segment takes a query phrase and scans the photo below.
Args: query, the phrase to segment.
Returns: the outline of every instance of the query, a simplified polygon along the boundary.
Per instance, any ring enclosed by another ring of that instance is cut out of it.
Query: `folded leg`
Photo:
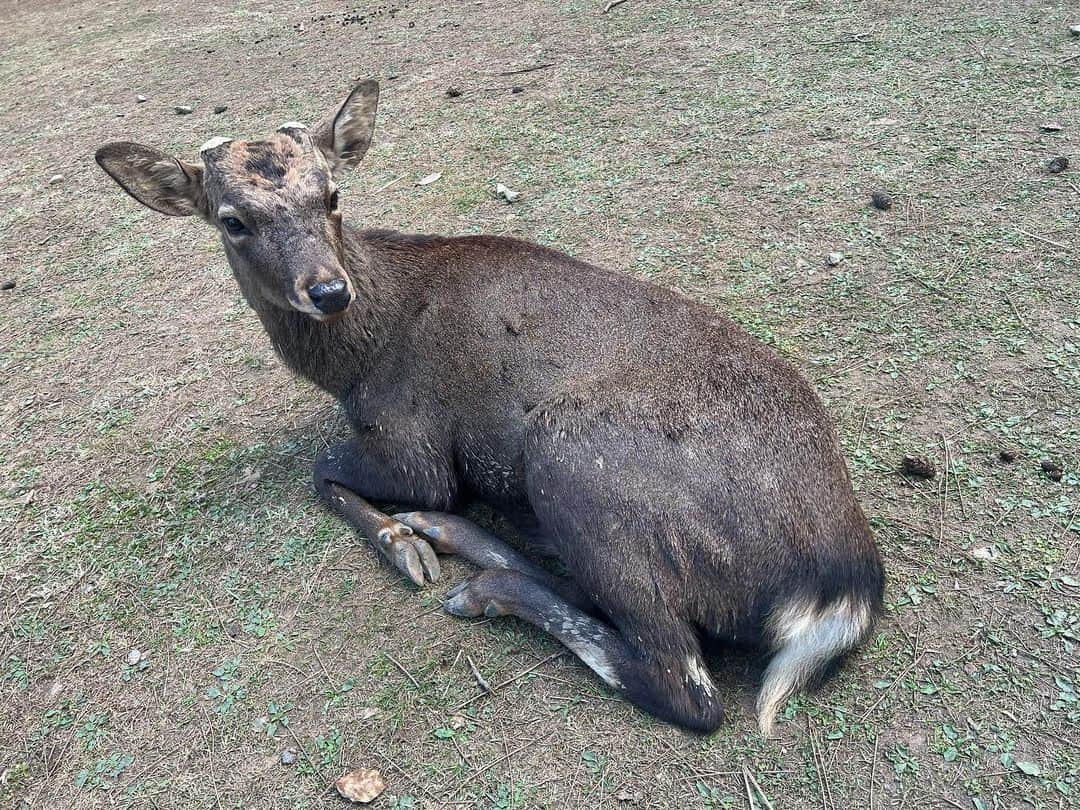
[[[693,629],[687,625],[650,628],[649,638],[666,638],[664,645],[650,646],[636,638],[631,642],[618,630],[588,615],[562,599],[546,586],[516,571],[488,570],[451,591],[444,608],[454,615],[466,617],[512,615],[531,623],[559,639],[611,687],[641,708],[664,719],[690,729],[705,733],[714,731],[722,723],[723,711],[716,689],[705,667]]]

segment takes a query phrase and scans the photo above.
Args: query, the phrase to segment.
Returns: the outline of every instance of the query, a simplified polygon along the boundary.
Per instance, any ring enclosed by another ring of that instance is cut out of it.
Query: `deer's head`
[[[378,83],[367,80],[356,87],[336,112],[311,129],[296,121],[284,124],[263,141],[245,141],[214,137],[200,149],[201,163],[188,162],[136,143],[118,142],[105,145],[96,152],[96,161],[124,190],[146,206],[169,216],[198,215],[218,229],[235,276],[249,301],[297,310],[321,321],[341,317],[356,295],[344,266],[341,214],[334,175],[359,163],[370,145],[378,100]]]

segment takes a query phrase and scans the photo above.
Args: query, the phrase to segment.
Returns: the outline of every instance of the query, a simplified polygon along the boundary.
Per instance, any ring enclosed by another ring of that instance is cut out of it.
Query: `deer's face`
[[[200,149],[201,165],[182,161],[136,143],[113,143],[98,149],[96,160],[126,191],[149,207],[169,215],[199,215],[219,231],[232,268],[246,298],[252,303],[293,309],[321,321],[340,318],[356,295],[344,265],[341,215],[334,174],[358,163],[370,144],[378,95],[377,83],[366,82],[358,86],[333,116],[312,129],[295,122],[284,125],[266,139],[252,142],[215,137]]]

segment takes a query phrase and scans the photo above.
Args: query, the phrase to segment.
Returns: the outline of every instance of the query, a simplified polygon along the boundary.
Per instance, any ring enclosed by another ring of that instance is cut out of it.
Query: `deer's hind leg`
[[[700,648],[690,626],[651,627],[650,638],[663,637],[666,643],[656,647],[629,641],[619,630],[585,613],[560,597],[544,585],[516,571],[488,570],[452,590],[444,608],[453,615],[467,617],[512,615],[539,627],[562,642],[610,686],[639,707],[670,722],[703,733],[714,731],[722,722],[723,710],[714,685],[702,661]]]
[[[594,605],[575,584],[548,571],[530,560],[502,540],[466,518],[451,513],[431,511],[417,511],[393,515],[394,519],[403,523],[425,538],[437,552],[459,555],[483,569],[516,571],[545,586],[562,598],[577,607],[588,610]]]

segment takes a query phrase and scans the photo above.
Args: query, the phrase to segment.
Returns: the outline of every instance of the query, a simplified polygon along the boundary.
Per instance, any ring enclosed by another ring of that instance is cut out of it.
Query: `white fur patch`
[[[604,650],[599,646],[590,642],[579,641],[570,646],[583,662],[587,664],[595,673],[611,687],[617,689],[621,687],[621,682],[618,678]]]
[[[278,127],[278,131],[289,129],[307,129],[307,125],[301,122],[295,121],[290,121],[282,124]]]
[[[686,665],[689,679],[700,688],[708,695],[712,695],[715,689],[714,685],[708,672],[698,657],[694,655],[690,655],[687,659]]]
[[[869,603],[849,597],[844,597],[819,610],[812,602],[790,602],[773,614],[770,623],[773,645],[777,652],[767,668],[757,700],[757,710],[759,727],[763,736],[769,736],[778,709],[791,695],[805,684],[823,664],[858,643],[866,633],[872,621],[872,611]]]
[[[200,148],[200,153],[202,153],[216,148],[233,140],[231,137],[215,136],[204,143]]]

